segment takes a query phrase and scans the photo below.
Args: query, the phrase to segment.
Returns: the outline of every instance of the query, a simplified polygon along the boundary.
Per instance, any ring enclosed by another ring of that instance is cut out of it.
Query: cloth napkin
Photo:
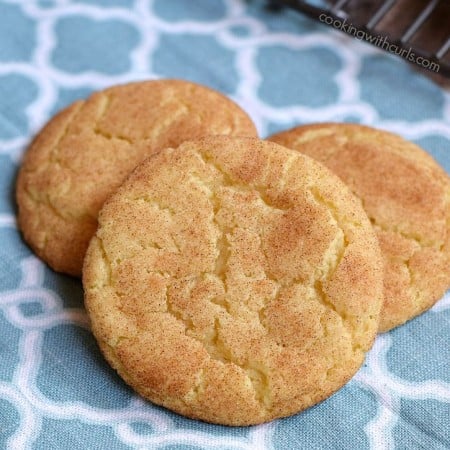
[[[15,178],[22,155],[34,134],[57,110],[97,89],[134,80],[174,77],[200,82],[233,98],[252,116],[262,137],[297,124],[319,121],[352,121],[374,126],[398,133],[422,146],[450,172],[450,94],[412,66],[392,55],[292,11],[269,12],[262,0],[0,0],[0,448],[12,449],[274,449],[450,449],[450,295],[446,295],[431,310],[403,326],[378,337],[362,368],[347,385],[327,400],[295,416],[254,427],[230,428],[190,420],[145,401],[132,392],[104,361],[89,330],[80,281],[54,272],[36,258],[21,238],[16,225]]]

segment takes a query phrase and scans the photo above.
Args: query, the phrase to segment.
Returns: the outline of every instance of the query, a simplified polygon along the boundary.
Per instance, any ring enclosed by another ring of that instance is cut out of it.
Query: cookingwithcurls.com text
[[[361,41],[364,41],[397,55],[412,63],[413,63],[437,73],[439,72],[440,66],[435,62],[427,59],[421,56],[416,55],[414,51],[410,48],[409,49],[403,48],[396,44],[390,42],[386,36],[378,35],[375,36],[368,33],[364,30],[358,28],[345,20],[341,20],[323,13],[319,17],[320,21],[334,28],[342,31],[352,36]]]

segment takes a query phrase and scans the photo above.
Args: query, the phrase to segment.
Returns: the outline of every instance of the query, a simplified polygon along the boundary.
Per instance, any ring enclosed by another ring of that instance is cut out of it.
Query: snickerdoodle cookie
[[[132,387],[147,399],[187,416],[211,422],[232,425],[254,424],[293,414],[326,398],[348,381],[360,366],[376,334],[382,298],[382,261],[375,233],[359,202],[341,180],[316,161],[279,145],[253,138],[211,137],[186,142],[176,149],[166,149],[145,160],[104,205],[99,216],[99,227],[87,251],[83,271],[86,304],[94,333],[107,360]]]
[[[431,156],[414,144],[388,132],[354,124],[325,123],[302,126],[271,136],[270,140],[299,151],[323,163],[343,180],[359,198],[377,233],[383,255],[385,271],[384,294],[385,299],[380,321],[380,331],[386,331],[399,325],[427,310],[441,297],[450,285],[450,181],[448,176]]]
[[[180,80],[156,80],[117,86],[95,93],[85,101],[78,101],[59,113],[43,128],[26,153],[18,178],[17,187],[17,198],[19,210],[19,224],[25,239],[37,254],[55,270],[77,276],[81,275],[82,262],[89,241],[96,229],[98,211],[106,199],[121,183],[128,174],[147,156],[164,147],[178,145],[185,140],[207,135],[223,134],[228,135],[257,136],[254,124],[240,107],[222,94],[200,85]]]

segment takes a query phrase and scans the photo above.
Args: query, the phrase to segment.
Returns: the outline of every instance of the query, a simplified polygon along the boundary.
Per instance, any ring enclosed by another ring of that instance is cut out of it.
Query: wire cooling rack
[[[285,6],[291,8],[356,38],[381,48],[423,68],[450,79],[450,0],[308,0],[270,0],[269,5],[276,8]]]

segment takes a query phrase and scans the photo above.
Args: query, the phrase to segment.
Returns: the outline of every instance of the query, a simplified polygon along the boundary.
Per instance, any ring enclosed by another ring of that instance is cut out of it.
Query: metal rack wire
[[[328,24],[332,26],[332,21],[351,23],[355,28],[372,36],[384,36],[392,47],[380,45],[381,41],[374,39],[366,41],[392,52],[393,45],[397,49],[395,53],[412,62],[421,62],[421,66],[435,71],[440,75],[450,78],[450,0],[419,0],[415,1],[391,0],[331,0],[327,1],[313,0],[270,0],[271,7],[280,7],[287,6],[316,20],[326,15]],[[340,30],[348,33],[348,29]]]

